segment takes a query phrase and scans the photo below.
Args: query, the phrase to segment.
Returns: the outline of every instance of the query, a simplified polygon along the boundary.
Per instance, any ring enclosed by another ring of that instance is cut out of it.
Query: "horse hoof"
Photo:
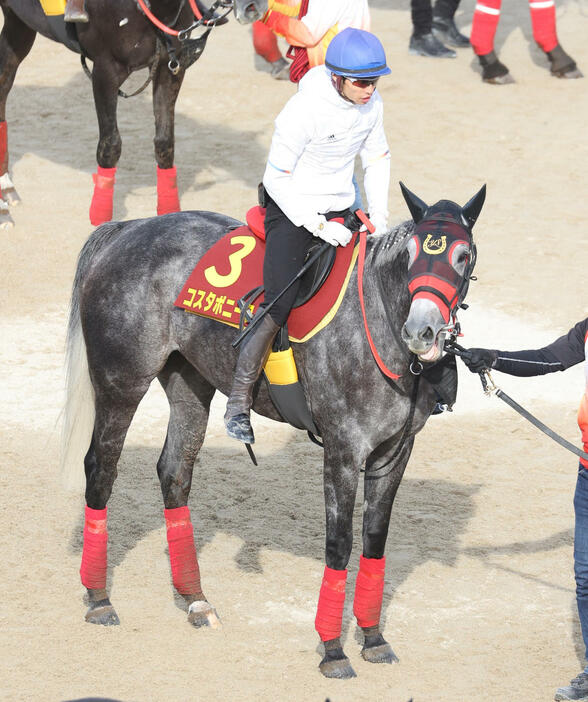
[[[15,188],[11,188],[7,189],[2,189],[3,198],[10,208],[19,205],[22,201]]]
[[[577,79],[583,77],[583,74],[577,67],[570,70],[564,71],[553,71],[551,72],[553,76],[558,78],[565,79]]]
[[[216,611],[209,602],[199,600],[191,603],[188,610],[188,621],[194,626],[198,628],[205,626],[215,629],[220,627],[221,623]]]
[[[373,663],[386,663],[391,664],[399,661],[398,657],[395,654],[390,645],[386,642],[382,643],[382,644],[370,647],[364,646],[361,652],[362,657],[368,662]]]
[[[7,213],[0,213],[0,229],[9,229],[14,227],[14,221],[11,216]]]
[[[326,655],[319,665],[320,672],[327,678],[348,679],[353,678],[357,676],[348,659],[345,655],[343,658],[337,659],[327,658]]]
[[[483,80],[485,83],[499,85],[513,84],[516,82],[509,72],[501,76],[497,76],[489,78],[484,78]]]
[[[99,624],[105,626],[112,626],[119,625],[120,621],[116,612],[108,599],[104,599],[91,604],[85,616],[85,621],[95,624]]]

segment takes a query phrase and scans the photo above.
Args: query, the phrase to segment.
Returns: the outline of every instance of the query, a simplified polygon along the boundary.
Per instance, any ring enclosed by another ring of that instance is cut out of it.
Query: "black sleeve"
[[[498,351],[497,359],[493,366],[496,370],[518,376],[534,376],[564,370],[585,360],[585,342],[588,331],[588,317],[586,319],[576,324],[567,334],[560,337],[552,343],[540,349],[510,352],[506,351]]]

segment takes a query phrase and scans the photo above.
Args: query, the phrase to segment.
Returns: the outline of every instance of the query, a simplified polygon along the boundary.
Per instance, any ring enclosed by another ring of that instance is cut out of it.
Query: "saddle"
[[[64,17],[66,0],[39,0],[46,18],[51,38],[65,46],[76,53],[82,54],[82,50],[79,43],[75,24],[64,21]]]
[[[284,420],[296,427],[320,435],[310,413],[302,387],[299,382],[290,341],[303,343],[320,331],[333,319],[340,305],[358,256],[357,237],[357,233],[346,247],[328,247],[301,279],[300,289],[287,322],[278,334],[264,371],[272,401]],[[207,317],[240,329],[246,318],[253,316],[263,300],[263,263],[265,248],[264,207],[256,206],[247,211],[246,224],[229,231],[207,251],[197,263],[175,301],[175,306],[191,313]],[[350,213],[351,217],[338,219],[352,229],[360,229],[355,216]],[[323,241],[317,240],[316,247],[320,247]],[[308,257],[316,250],[313,246]]]

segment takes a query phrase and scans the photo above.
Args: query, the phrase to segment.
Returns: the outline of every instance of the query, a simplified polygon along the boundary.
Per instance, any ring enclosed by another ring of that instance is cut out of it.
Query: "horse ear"
[[[471,229],[477,220],[485,200],[486,194],[486,185],[484,184],[477,194],[470,199],[462,209],[462,212]]]
[[[416,225],[422,219],[425,212],[428,208],[427,204],[413,193],[400,181],[399,184],[404,198],[407,204]]]

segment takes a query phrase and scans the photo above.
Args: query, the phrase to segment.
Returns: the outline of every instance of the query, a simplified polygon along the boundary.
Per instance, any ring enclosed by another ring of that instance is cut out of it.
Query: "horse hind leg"
[[[11,228],[15,224],[10,215],[9,208],[20,203],[20,198],[10,178],[8,171],[8,148],[7,137],[6,104],[9,93],[13,85],[18,67],[31,50],[36,36],[36,32],[19,19],[10,8],[3,7],[4,23],[0,36],[0,229]]]
[[[177,352],[172,354],[158,377],[168,399],[170,407],[170,416],[165,444],[157,466],[164,504],[164,512],[173,584],[176,590],[188,604],[188,621],[196,627],[207,626],[214,628],[220,627],[220,621],[214,608],[207,600],[202,590],[200,575],[189,508],[187,504],[191,486],[194,462],[204,440],[210,405],[215,389]]]
[[[80,572],[82,583],[87,589],[89,608],[85,616],[87,622],[106,626],[119,624],[119,618],[109,599],[106,588],[107,566],[107,505],[117,473],[117,465],[127,432],[137,407],[149,386],[149,381],[140,386],[118,394],[119,399],[115,404],[108,392],[102,392],[100,387],[96,388],[95,406],[96,410],[93,437],[84,461],[86,476],[84,542]]]

